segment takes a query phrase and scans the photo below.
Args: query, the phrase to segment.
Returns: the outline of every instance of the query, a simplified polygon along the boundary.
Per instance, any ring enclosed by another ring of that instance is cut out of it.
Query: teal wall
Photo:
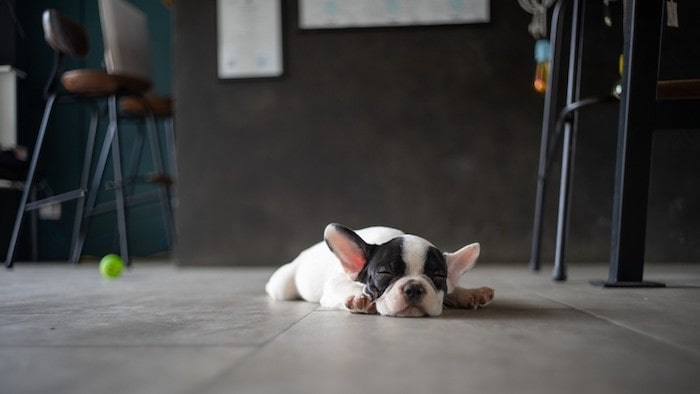
[[[43,89],[53,63],[53,53],[44,41],[41,25],[41,13],[48,8],[55,8],[68,17],[82,24],[90,35],[90,53],[86,59],[69,61],[66,68],[102,68],[103,49],[97,0],[66,0],[58,1],[34,0],[30,1],[18,1],[16,5],[18,16],[26,33],[25,37],[17,37],[18,67],[27,72],[27,78],[20,85],[19,143],[28,147],[33,147],[44,106]],[[79,106],[63,105],[58,106],[47,133],[41,167],[52,193],[56,194],[75,188],[78,184],[87,131],[88,117],[86,111]],[[171,33],[171,11],[158,0],[130,0],[148,15],[154,82],[154,94],[170,94],[172,74]],[[132,208],[129,212],[129,234],[131,256],[148,256],[169,250],[158,204],[148,204]],[[74,202],[63,203],[62,219],[57,221],[39,221],[39,260],[67,260],[70,247],[74,208]],[[99,256],[116,249],[115,235],[116,223],[113,214],[105,214],[94,218],[83,254]],[[136,131],[136,125],[125,124],[122,130],[123,156],[128,157],[128,148]],[[149,171],[150,159],[148,155],[143,155],[141,171]],[[137,193],[149,190],[149,185],[137,187]],[[105,175],[111,178],[111,168]],[[109,197],[101,196],[101,201]]]

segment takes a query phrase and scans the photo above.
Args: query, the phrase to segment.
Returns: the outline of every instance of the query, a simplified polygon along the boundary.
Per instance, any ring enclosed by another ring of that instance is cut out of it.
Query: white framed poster
[[[282,76],[283,70],[281,0],[217,0],[218,72],[218,78],[246,78],[273,77]]]
[[[301,28],[312,29],[347,28],[418,25],[432,25],[482,23],[490,21],[490,0],[339,0],[300,0],[299,21]]]

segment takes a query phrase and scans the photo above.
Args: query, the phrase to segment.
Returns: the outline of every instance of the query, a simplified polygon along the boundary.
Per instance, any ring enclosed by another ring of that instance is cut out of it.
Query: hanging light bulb
[[[544,39],[540,39],[536,41],[534,57],[536,64],[534,81],[533,86],[535,91],[539,93],[545,93],[547,88],[547,81],[549,73],[550,63],[550,45],[548,40]]]

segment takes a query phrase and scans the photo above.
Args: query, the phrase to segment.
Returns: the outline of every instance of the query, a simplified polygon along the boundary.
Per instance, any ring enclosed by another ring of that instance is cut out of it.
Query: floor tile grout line
[[[272,336],[267,340],[254,346],[253,350],[238,360],[230,367],[224,369],[214,376],[192,388],[192,392],[195,393],[203,392],[207,387],[212,385],[217,381],[226,375],[242,367],[244,363],[256,354],[257,354],[279,337],[304,320],[308,317],[319,309],[317,308],[308,312],[285,328],[277,334]]]
[[[687,353],[689,353],[695,357],[700,357],[700,352],[677,343],[641,330],[606,317],[576,306],[544,295],[538,292],[535,292],[538,296],[560,304],[582,313],[586,314],[595,318],[609,323],[619,327],[633,332],[645,337],[669,346]]]
[[[164,348],[180,349],[195,348],[215,348],[219,347],[234,348],[258,348],[261,344],[239,343],[219,343],[213,344],[209,343],[205,344],[187,343],[182,344],[164,343],[160,344],[156,343],[130,344],[69,344],[56,345],[46,344],[28,344],[24,345],[20,344],[14,345],[15,344],[6,345],[0,344],[0,351],[7,349],[108,349],[112,348],[119,349],[132,349],[145,348],[149,349]]]

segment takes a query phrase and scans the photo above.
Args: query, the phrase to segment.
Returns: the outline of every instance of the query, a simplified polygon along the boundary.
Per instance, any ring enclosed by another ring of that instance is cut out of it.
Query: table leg
[[[654,119],[656,104],[656,88],[658,76],[658,64],[664,0],[628,0],[624,28],[624,64],[618,133],[617,156],[613,207],[610,268],[608,280],[591,282],[595,285],[611,287],[663,286],[663,284],[643,281],[646,234],[646,223],[653,136],[655,126]]]

